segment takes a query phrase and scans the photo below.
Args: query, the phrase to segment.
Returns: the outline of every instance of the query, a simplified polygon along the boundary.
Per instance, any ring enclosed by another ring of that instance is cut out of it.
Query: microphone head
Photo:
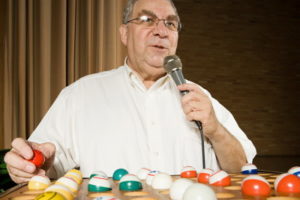
[[[171,56],[166,56],[164,59],[164,67],[167,73],[169,73],[176,70],[181,69],[182,69],[182,63],[180,59],[177,55],[169,55]]]

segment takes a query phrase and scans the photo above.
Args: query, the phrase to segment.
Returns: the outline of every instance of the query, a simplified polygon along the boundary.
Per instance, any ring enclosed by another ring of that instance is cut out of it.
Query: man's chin
[[[155,58],[150,59],[148,63],[149,63],[149,65],[154,67],[157,68],[163,68],[163,66],[164,56],[160,56]]]

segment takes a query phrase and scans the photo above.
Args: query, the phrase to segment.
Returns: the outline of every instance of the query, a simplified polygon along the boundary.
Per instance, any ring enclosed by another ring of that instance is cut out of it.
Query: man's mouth
[[[164,46],[160,45],[152,45],[152,47],[160,49],[166,49]]]

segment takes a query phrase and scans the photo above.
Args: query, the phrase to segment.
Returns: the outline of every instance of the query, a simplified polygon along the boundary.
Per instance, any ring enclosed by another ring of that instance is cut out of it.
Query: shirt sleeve
[[[252,163],[254,158],[256,154],[256,149],[254,145],[251,140],[250,141],[244,132],[243,132],[237,123],[233,115],[222,105],[215,99],[211,97],[212,98],[212,102],[217,118],[222,125],[239,141],[242,146],[247,158],[247,163]]]
[[[28,140],[34,142],[39,143],[52,142],[56,147],[56,151],[54,163],[53,168],[49,170],[52,177],[55,178],[63,176],[65,172],[72,168],[76,167],[77,160],[75,155],[79,155],[74,151],[75,142],[72,129],[73,129],[74,120],[72,119],[74,112],[73,100],[71,97],[71,87],[69,87],[64,89],[59,95],[40,123],[31,135]]]

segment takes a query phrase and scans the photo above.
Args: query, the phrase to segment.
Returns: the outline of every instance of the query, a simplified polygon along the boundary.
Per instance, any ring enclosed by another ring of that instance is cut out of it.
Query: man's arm
[[[182,97],[182,107],[185,114],[188,120],[193,121],[191,120],[201,121],[202,123],[204,135],[210,140],[212,144],[218,160],[220,165],[222,169],[228,172],[236,172],[240,171],[241,167],[246,164],[247,161],[245,153],[241,144],[238,140],[221,125],[217,118],[210,99],[196,84],[184,84],[177,87],[182,91],[187,90],[190,92]]]
[[[238,172],[242,169],[240,168],[245,165],[247,161],[245,153],[239,141],[231,134],[220,124],[215,134],[212,134],[208,137],[212,144],[216,154],[219,162],[222,169],[230,173]]]

